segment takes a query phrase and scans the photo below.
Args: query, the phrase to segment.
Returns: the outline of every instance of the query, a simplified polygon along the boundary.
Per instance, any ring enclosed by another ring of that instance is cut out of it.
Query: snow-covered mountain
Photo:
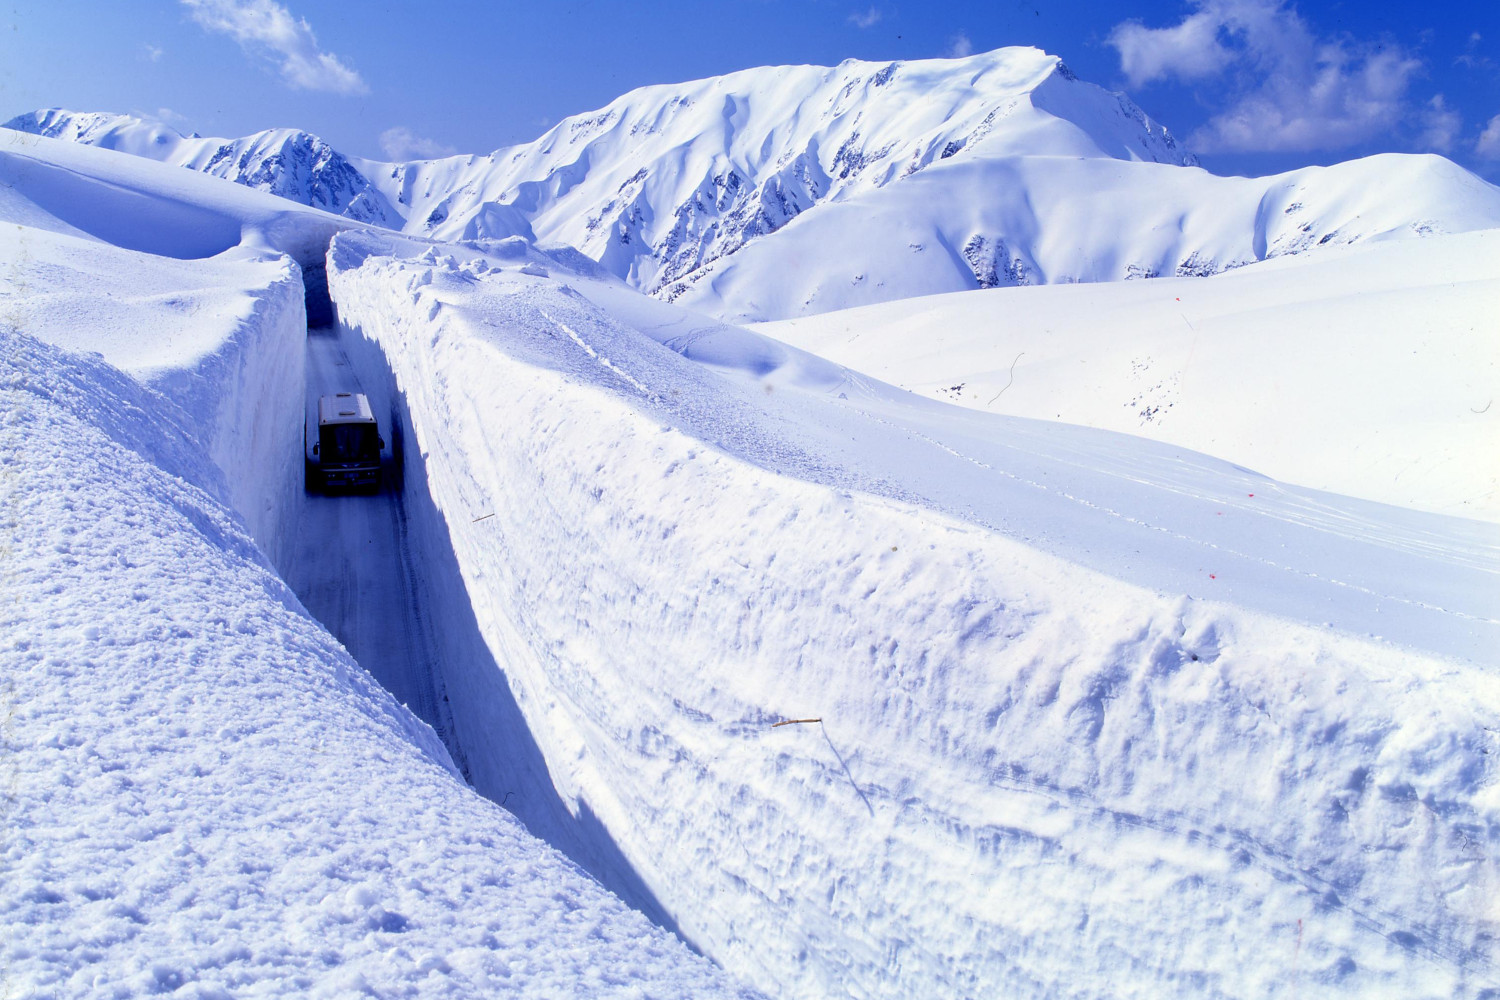
[[[640,88],[595,111],[567,118],[533,142],[485,154],[395,164],[343,157],[309,134],[279,129],[236,140],[183,137],[166,126],[127,117],[44,111],[13,118],[8,127],[101,145],[199,169],[368,222],[442,239],[522,236],[576,247],[640,290],[734,319],[776,319],[922,294],[1001,285],[1099,281],[1170,274],[1209,274],[1247,262],[1327,244],[1500,225],[1500,191],[1441,157],[1385,156],[1254,180],[1211,176],[1129,98],[1078,80],[1059,59],[1033,48],[1009,48],[959,59],[758,68],[688,83]]]
[[[144,156],[209,174],[358,221],[399,228],[405,220],[387,204],[384,197],[349,160],[316,135],[288,128],[269,129],[241,139],[204,138],[195,133],[187,137],[165,124],[125,115],[71,112],[58,108],[21,115],[6,123],[7,128]]]

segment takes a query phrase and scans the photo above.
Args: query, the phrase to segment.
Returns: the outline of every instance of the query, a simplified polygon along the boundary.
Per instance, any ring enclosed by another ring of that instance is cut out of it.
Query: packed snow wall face
[[[282,565],[287,528],[300,498],[306,324],[301,276],[296,263],[284,257],[281,275],[261,288],[247,290],[251,301],[215,350],[188,366],[168,368],[147,377],[147,384],[173,399],[198,421],[199,436],[225,478],[230,503],[244,517],[251,533],[274,565]]]
[[[567,289],[428,254],[402,262],[340,237],[331,255],[330,281],[343,323],[382,349],[410,408],[413,436],[487,655],[453,663],[454,725],[468,749],[506,736],[483,699],[513,700],[564,807],[610,843],[690,940],[731,971],[780,996],[1256,996],[1314,989],[1326,996],[1473,994],[1495,976],[1497,813],[1487,794],[1500,692],[1484,674],[1219,605],[1156,595],[1079,569],[976,526],[899,502],[781,475],[729,453],[758,431],[710,396],[716,377],[622,327]],[[527,792],[505,798],[509,759],[468,760],[475,781],[545,835],[549,816]],[[691,434],[671,399],[698,410]]]

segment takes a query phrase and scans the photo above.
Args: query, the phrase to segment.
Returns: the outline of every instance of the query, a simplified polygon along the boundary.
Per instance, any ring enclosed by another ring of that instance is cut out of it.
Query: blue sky
[[[587,0],[530,3],[433,0],[353,3],[328,0],[165,0],[127,3],[57,0],[0,10],[0,118],[50,105],[153,115],[184,130],[231,137],[278,125],[315,131],[346,153],[381,159],[483,151],[534,138],[562,116],[594,109],[635,86],[693,79],[757,65],[928,58],[1017,44],[1036,45],[1063,57],[1083,79],[1127,93],[1189,144],[1214,172],[1258,174],[1385,151],[1440,152],[1494,180],[1500,180],[1500,2],[1485,0],[1428,3],[1336,2],[1290,4],[1275,0],[1152,0],[1130,3],[1014,1],[932,3],[830,0],[657,0],[651,3]]]

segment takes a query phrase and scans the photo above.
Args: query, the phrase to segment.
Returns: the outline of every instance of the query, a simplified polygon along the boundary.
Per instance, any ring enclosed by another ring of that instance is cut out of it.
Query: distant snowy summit
[[[348,159],[318,137],[296,129],[269,129],[241,139],[204,138],[195,133],[186,137],[166,124],[125,115],[73,112],[61,109],[50,109],[21,115],[6,122],[4,127],[48,137],[78,142],[150,158],[186,167],[362,222],[399,229],[405,220],[386,204],[383,196]]]
[[[7,127],[104,146],[197,169],[363,221],[448,240],[512,236],[572,245],[644,292],[737,320],[777,319],[929,293],[999,285],[1110,280],[1211,272],[1326,244],[1500,226],[1500,191],[1441,157],[1389,155],[1259,179],[1219,178],[1197,168],[1195,159],[1127,97],[1078,80],[1056,56],[1020,46],[958,59],[758,68],[689,83],[640,88],[599,110],[565,119],[534,142],[490,153],[393,164],[342,156],[314,135],[282,128],[235,140],[184,137],[158,122],[54,110],[19,116]]]

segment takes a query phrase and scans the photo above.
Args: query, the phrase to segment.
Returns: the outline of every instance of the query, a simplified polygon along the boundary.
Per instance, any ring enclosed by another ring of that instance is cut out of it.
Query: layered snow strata
[[[25,996],[111,997],[165,993],[206,997],[383,995],[387,996],[742,996],[744,992],[524,831],[513,817],[465,788],[432,732],[387,696],[302,608],[267,566],[241,521],[214,496],[217,471],[194,442],[192,416],[100,360],[62,350],[0,328],[0,512],[6,544],[0,567],[1,800],[0,957],[7,989]]]
[[[630,297],[512,245],[435,248],[348,233],[335,239],[329,274],[343,323],[384,350],[409,407],[435,505],[445,517],[478,623],[570,809],[592,819],[688,938],[733,972],[780,996],[1247,996],[1311,989],[1328,996],[1471,994],[1496,976],[1499,687],[1491,670],[1421,651],[1462,619],[1449,613],[1401,626],[1403,648],[1137,583],[1163,558],[1200,594],[1217,586],[1204,565],[1238,543],[1269,555],[1252,525],[1302,515],[1303,570],[1282,566],[1233,592],[1248,602],[1282,590],[1315,614],[1348,584],[1326,579],[1336,563],[1365,595],[1387,594],[1382,558],[1438,592],[1463,574],[1444,556],[1408,563],[1398,531],[1356,504],[1296,493],[1208,459],[1113,435],[987,417],[987,436],[1017,441],[985,451],[973,415],[930,406],[745,333]],[[459,739],[480,745],[489,726],[483,703],[454,707]],[[474,780],[498,793],[509,779],[500,760]],[[512,803],[535,830],[555,820]],[[1254,513],[1243,492],[1249,482],[1269,503]]]

